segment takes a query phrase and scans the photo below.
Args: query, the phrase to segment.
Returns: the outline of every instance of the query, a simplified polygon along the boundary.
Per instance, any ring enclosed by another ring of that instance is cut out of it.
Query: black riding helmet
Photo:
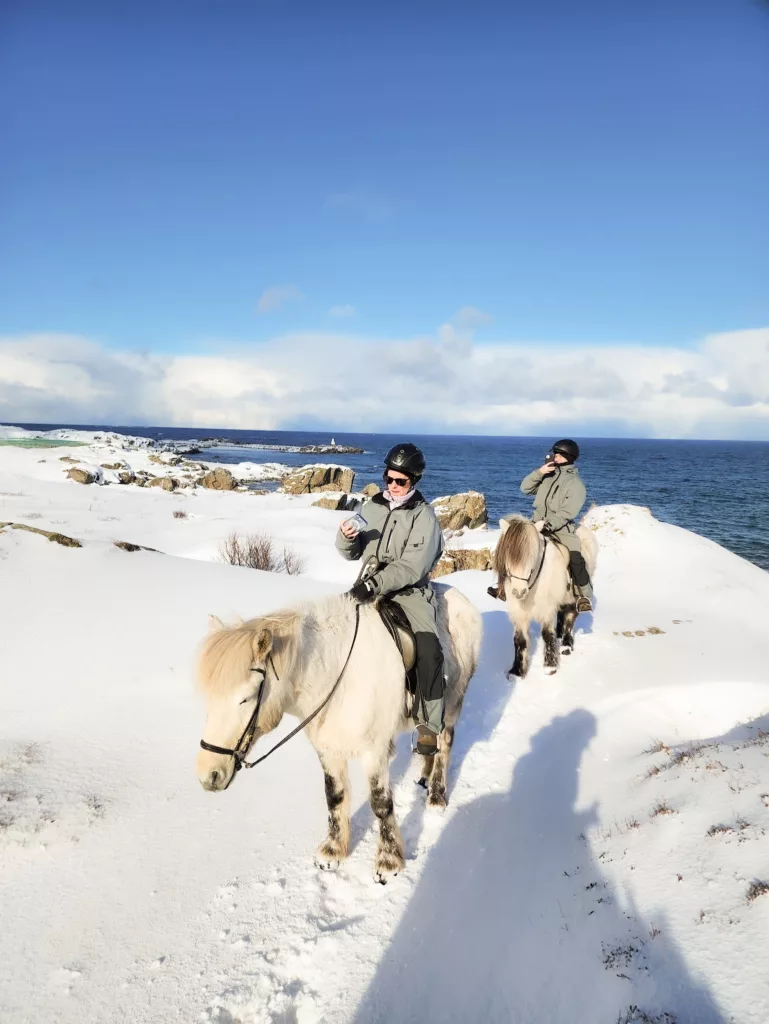
[[[580,451],[578,444],[574,441],[569,439],[562,439],[553,444],[551,450],[555,454],[560,454],[568,459],[569,463],[575,463],[579,457]]]
[[[405,442],[396,445],[389,450],[384,460],[384,467],[402,472],[410,477],[414,483],[419,481],[426,467],[426,462],[423,452],[411,442]]]

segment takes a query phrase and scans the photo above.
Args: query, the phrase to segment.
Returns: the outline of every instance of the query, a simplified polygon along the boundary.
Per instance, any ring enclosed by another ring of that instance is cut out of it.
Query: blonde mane
[[[516,514],[509,519],[507,528],[499,540],[494,555],[494,568],[501,577],[523,574],[517,570],[530,570],[539,552],[540,536],[530,520]]]
[[[199,688],[209,696],[226,694],[245,678],[254,660],[254,642],[264,630],[272,635],[272,654],[281,675],[293,674],[306,654],[306,647],[314,647],[313,640],[320,630],[322,620],[324,626],[333,625],[329,620],[348,619],[353,604],[343,595],[306,603],[295,608],[279,610],[232,626],[226,626],[210,634],[201,645],[197,676]]]

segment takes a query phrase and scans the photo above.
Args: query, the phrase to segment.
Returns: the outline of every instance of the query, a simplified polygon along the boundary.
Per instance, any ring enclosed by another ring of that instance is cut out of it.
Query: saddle
[[[403,609],[396,603],[386,598],[377,601],[376,607],[385,626],[392,637],[401,655],[407,677],[408,690],[413,694],[416,688],[416,681],[413,677],[416,658],[416,644],[413,632]]]

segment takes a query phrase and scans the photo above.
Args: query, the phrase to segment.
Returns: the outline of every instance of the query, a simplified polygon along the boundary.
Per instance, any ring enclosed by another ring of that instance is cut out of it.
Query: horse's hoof
[[[571,647],[562,647],[561,652],[562,656],[568,656],[572,654],[573,648]]]
[[[334,871],[338,869],[343,858],[340,852],[330,848],[327,844],[323,844],[316,852],[315,857],[315,863],[318,868],[324,871]]]
[[[447,798],[445,790],[441,790],[433,793],[430,793],[427,800],[427,807],[434,808],[440,810],[445,810],[447,806]]]
[[[390,881],[402,870],[405,864],[403,856],[399,853],[389,853],[385,851],[380,851],[377,855],[374,868],[374,878],[376,882],[382,885],[386,885]]]
[[[545,670],[545,674],[549,676],[556,674],[558,668],[554,667],[546,667]]]

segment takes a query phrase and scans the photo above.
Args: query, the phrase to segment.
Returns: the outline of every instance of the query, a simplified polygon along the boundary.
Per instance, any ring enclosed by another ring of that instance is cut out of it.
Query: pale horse
[[[197,759],[197,776],[206,791],[224,791],[254,742],[277,727],[285,712],[304,720],[332,694],[330,700],[304,730],[320,759],[324,774],[328,816],[328,834],[317,850],[316,863],[323,869],[334,869],[350,851],[350,794],[348,760],[360,757],[369,780],[370,804],[380,826],[374,871],[376,880],[384,884],[404,867],[404,846],[394,813],[389,770],[396,734],[410,728],[403,658],[374,605],[357,606],[346,594],[318,600],[229,627],[210,617],[211,632],[202,645],[198,666],[198,682],[208,702],[204,742],[219,752],[201,749]],[[421,783],[427,790],[427,805],[442,807],[446,805],[446,780],[454,731],[470,679],[476,668],[482,633],[481,617],[472,603],[455,588],[433,583],[437,596],[439,631],[445,659],[446,687],[445,726],[435,755],[424,758]]]
[[[563,654],[570,655],[574,647],[574,624],[577,614],[569,567],[569,551],[551,537],[544,537],[530,520],[518,515],[502,521],[503,531],[494,554],[494,568],[498,574],[500,587],[504,584],[507,611],[514,628],[514,661],[508,677],[525,677],[529,666],[529,633],[532,620],[541,624],[546,674],[555,674],[559,664],[559,639]],[[593,576],[597,560],[598,546],[595,533],[581,525],[577,530],[589,575]]]

